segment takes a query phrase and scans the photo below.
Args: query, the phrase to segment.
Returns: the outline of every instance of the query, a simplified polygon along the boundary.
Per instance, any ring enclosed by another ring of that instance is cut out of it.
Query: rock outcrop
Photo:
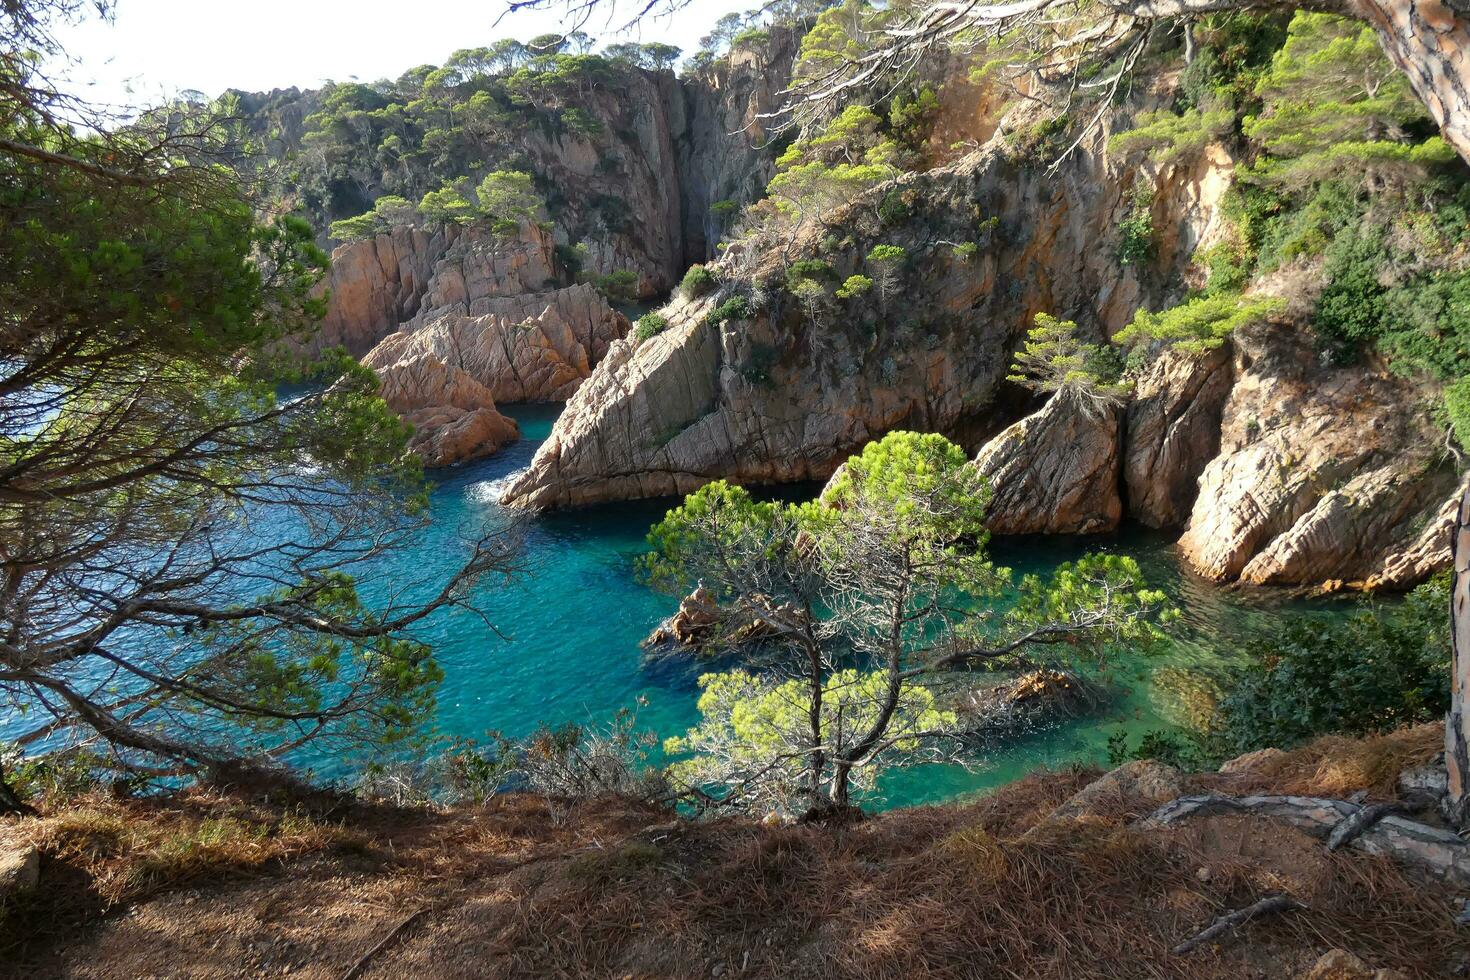
[[[630,324],[591,285],[581,284],[547,292],[484,297],[426,310],[388,336],[362,359],[368,366],[426,356],[437,358],[471,375],[488,389],[494,399],[504,402],[564,401],[572,395],[616,340],[626,334]]]
[[[1121,449],[1119,412],[1111,407],[1088,411],[1065,394],[1053,396],[1040,411],[1011,425],[984,446],[972,463],[990,484],[993,494],[986,521],[991,531],[998,534],[1087,534],[1115,530],[1123,514],[1119,477]]]
[[[498,411],[492,393],[462,369],[448,365],[430,353],[403,359],[371,364],[379,375],[382,395],[386,403],[415,428],[408,446],[430,466],[442,466],[486,456],[519,437],[518,424]]]
[[[1039,310],[1064,310],[1102,334],[1124,325],[1146,289],[1130,272],[1120,277],[1109,246],[1127,189],[1103,177],[1097,158],[1075,155],[1057,180],[1020,165],[997,142],[944,169],[906,176],[871,193],[875,198],[892,193],[909,202],[903,222],[882,226],[867,199],[856,202],[832,221],[850,234],[834,248],[824,248],[822,229],[813,229],[784,250],[789,258],[821,252],[838,281],[865,268],[862,257],[877,243],[900,245],[909,257],[900,295],[832,305],[815,313],[797,307],[781,290],[782,249],[771,243],[736,243],[720,264],[728,285],[715,297],[696,302],[681,298],[662,311],[670,328],[641,345],[615,346],[589,383],[580,389],[528,471],[506,494],[510,503],[536,508],[685,493],[717,477],[750,483],[825,480],[842,461],[869,441],[898,428],[945,432],[973,449],[1015,417],[1010,406],[1018,401],[1005,381],[1013,350]],[[738,293],[749,297],[749,315],[712,322],[709,311]],[[942,242],[975,241],[981,247],[966,257]]]
[[[1180,352],[1167,353],[1154,362],[1138,381],[1126,414],[1126,448],[1123,463],[1128,515],[1153,528],[1180,527],[1188,520],[1197,495],[1199,476],[1219,449],[1222,413],[1233,382],[1231,347],[1224,345],[1198,357]]]
[[[486,455],[518,436],[515,424],[496,409],[497,402],[558,401],[569,398],[630,324],[589,284],[561,285],[568,278],[557,262],[551,236],[543,228],[527,224],[514,237],[497,235],[479,224],[436,231],[406,227],[337,249],[333,256],[328,315],[313,342],[317,348],[341,344],[380,374],[386,401],[417,429],[411,445],[430,465],[445,465]]]
[[[1224,408],[1219,452],[1199,477],[1199,492],[1179,547],[1199,573],[1214,581],[1238,580],[1251,584],[1300,585],[1341,582],[1404,585],[1448,560],[1448,535],[1434,528],[1457,484],[1452,469],[1441,460],[1440,435],[1431,424],[1422,386],[1363,366],[1323,367],[1306,332],[1289,324],[1274,324],[1238,333],[1234,340],[1238,361],[1237,379]]]

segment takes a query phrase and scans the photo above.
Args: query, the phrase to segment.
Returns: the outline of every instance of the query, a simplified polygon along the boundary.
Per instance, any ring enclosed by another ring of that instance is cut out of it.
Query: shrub
[[[631,270],[620,269],[599,278],[596,283],[597,288],[607,296],[609,300],[616,302],[632,302],[637,299],[639,276]]]
[[[736,296],[727,300],[708,314],[705,322],[712,326],[718,326],[729,320],[738,320],[751,318],[751,311],[749,303],[743,296]]]
[[[1445,573],[1414,590],[1399,608],[1384,608],[1368,605],[1344,620],[1298,619],[1275,631],[1251,650],[1255,665],[1246,670],[1220,706],[1220,732],[1232,751],[1246,751],[1265,746],[1286,747],[1323,733],[1366,734],[1440,718],[1449,707],[1451,654],[1448,625],[1449,575]]]
[[[1128,213],[1119,225],[1118,258],[1121,264],[1128,265],[1146,261],[1152,258],[1155,248],[1152,218],[1153,188],[1140,184],[1134,192]]]
[[[679,287],[686,297],[696,298],[706,295],[714,290],[718,286],[718,281],[713,271],[703,265],[696,264],[690,267],[686,272]]]
[[[905,200],[903,192],[898,189],[894,189],[885,194],[878,205],[877,214],[884,225],[896,225],[906,220],[910,214],[910,206]]]
[[[640,317],[635,323],[635,338],[640,343],[666,330],[669,324],[664,317],[656,313],[647,313]]]
[[[850,299],[859,297],[871,290],[874,284],[873,280],[869,277],[860,274],[848,277],[841,287],[837,289],[835,295],[841,299]]]
[[[1140,309],[1128,326],[1114,336],[1115,343],[1136,348],[1159,346],[1182,350],[1192,354],[1201,354],[1219,347],[1231,333],[1280,311],[1285,303],[1275,298],[1246,299],[1237,295],[1222,294],[1199,297],[1157,313]]]

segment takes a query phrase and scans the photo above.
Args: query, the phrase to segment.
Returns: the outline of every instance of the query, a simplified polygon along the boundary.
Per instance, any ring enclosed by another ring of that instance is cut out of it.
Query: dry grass
[[[1345,947],[1371,963],[1423,977],[1442,976],[1470,957],[1470,938],[1452,924],[1450,892],[1383,861],[1354,853],[1330,855],[1313,838],[1264,820],[1237,816],[1200,819],[1173,831],[1137,830],[1128,816],[1150,809],[1151,801],[1119,798],[1073,822],[1045,818],[1096,776],[1091,770],[1033,774],[974,803],[898,811],[840,828],[762,826],[738,819],[689,824],[658,810],[612,802],[566,809],[532,797],[502,797],[481,808],[348,815],[341,823],[303,822],[221,798],[179,805],[97,802],[20,825],[48,850],[47,881],[74,868],[95,900],[132,902],[135,914],[107,922],[91,941],[65,946],[46,969],[29,968],[29,976],[205,975],[222,958],[279,974],[281,960],[255,960],[265,935],[304,951],[286,961],[290,975],[333,978],[414,909],[429,911],[374,959],[367,976],[652,977],[737,976],[811,978],[1293,977],[1329,947]],[[1252,774],[1252,790],[1329,793],[1391,789],[1393,769],[1432,756],[1438,733],[1429,726],[1362,741],[1324,739],[1275,761],[1270,775]],[[1247,927],[1223,943],[1177,958],[1169,950],[1220,915],[1274,891],[1287,891],[1311,907]]]
[[[1444,747],[1443,722],[1433,722],[1365,738],[1324,736],[1261,765],[1250,774],[1223,781],[1235,792],[1259,790],[1277,793],[1324,796],[1344,796],[1359,790],[1366,790],[1374,797],[1390,798],[1396,795],[1395,781],[1403,770],[1431,762]]]

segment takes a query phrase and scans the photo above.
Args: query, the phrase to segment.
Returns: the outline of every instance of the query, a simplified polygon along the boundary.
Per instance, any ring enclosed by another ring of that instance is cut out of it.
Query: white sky
[[[527,40],[542,33],[567,29],[559,12],[523,12],[494,23],[504,8],[504,0],[255,0],[247,5],[216,0],[118,0],[112,24],[93,18],[55,31],[72,63],[59,69],[73,92],[98,105],[125,106],[153,104],[180,91],[194,89],[213,97],[228,88],[248,90],[318,86],[326,81],[393,79],[409,68],[426,63],[439,64],[455,49],[481,46],[504,36]],[[649,18],[632,36],[613,36],[609,31],[627,19],[627,3],[621,5],[610,26],[601,14],[582,29],[611,41],[663,41],[693,52],[721,14],[756,7],[755,0],[697,0],[673,17]]]

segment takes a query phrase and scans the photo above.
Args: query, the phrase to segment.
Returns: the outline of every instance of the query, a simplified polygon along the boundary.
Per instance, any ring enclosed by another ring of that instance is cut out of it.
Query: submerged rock
[[[961,720],[966,740],[982,745],[1014,737],[1098,710],[1106,700],[1104,692],[1076,675],[1048,668],[1038,668],[1019,675],[969,689],[960,696],[954,707]]]
[[[1111,407],[1089,412],[1064,395],[1053,396],[1042,410],[1010,426],[981,448],[972,465],[989,480],[993,493],[986,523],[997,534],[1086,534],[1114,530],[1122,517],[1122,502],[1119,490],[1120,444],[1119,412]]]
[[[736,651],[759,644],[778,635],[778,629],[748,608],[732,609],[721,607],[713,594],[701,584],[692,593],[681,600],[678,613],[662,622],[639,646],[653,656],[677,656],[682,654],[711,655]],[[800,621],[802,614],[795,606],[786,604],[775,607],[774,614],[795,622]]]

